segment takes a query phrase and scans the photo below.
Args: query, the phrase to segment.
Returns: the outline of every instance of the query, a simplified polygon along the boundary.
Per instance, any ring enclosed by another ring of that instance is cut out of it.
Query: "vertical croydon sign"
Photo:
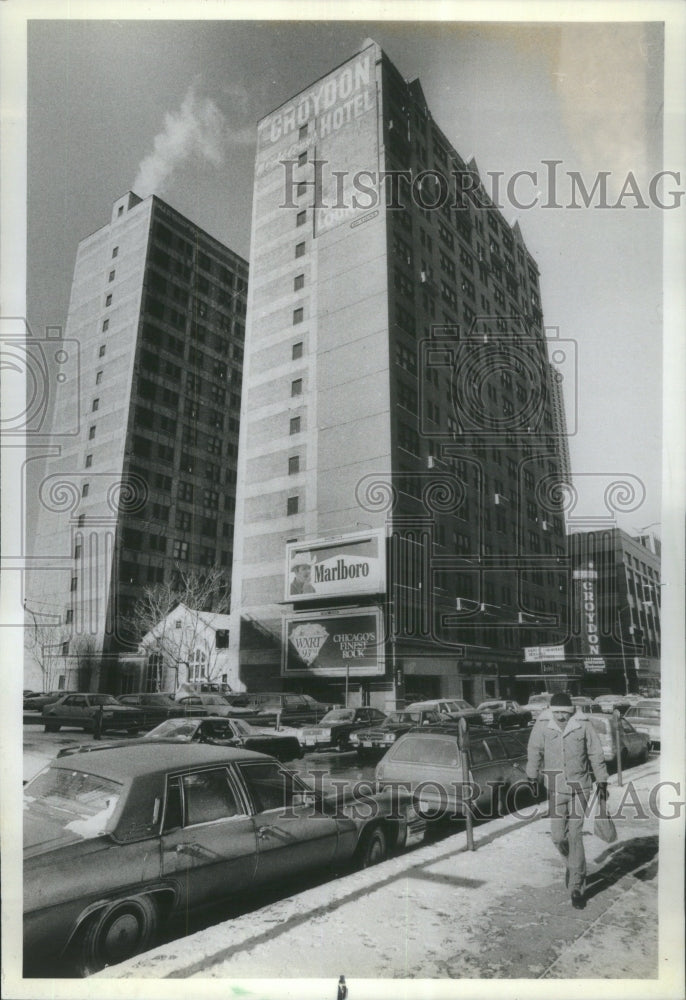
[[[590,563],[588,568],[573,571],[575,595],[580,614],[581,630],[582,655],[587,658],[585,665],[588,670],[595,671],[604,669],[604,661],[600,657],[600,639],[597,607],[596,588],[598,575]]]

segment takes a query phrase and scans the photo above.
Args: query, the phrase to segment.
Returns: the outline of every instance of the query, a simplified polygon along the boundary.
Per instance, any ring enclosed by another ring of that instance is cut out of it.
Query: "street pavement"
[[[657,906],[658,818],[649,810],[650,791],[659,780],[659,760],[626,771],[622,789],[614,777],[610,784],[609,810],[613,815],[623,800],[640,802],[644,816],[631,806],[617,823],[618,840],[609,846],[593,835],[591,818],[586,823],[585,844],[588,863],[587,904],[583,910],[572,909],[564,881],[564,864],[550,841],[546,802],[474,828],[475,852],[468,851],[465,830],[374,867],[311,889],[159,947],[97,975],[98,979],[164,978],[245,979],[321,977],[336,982],[342,972],[350,982],[377,979],[654,979],[658,974],[658,915]],[[660,966],[661,976],[675,971]]]

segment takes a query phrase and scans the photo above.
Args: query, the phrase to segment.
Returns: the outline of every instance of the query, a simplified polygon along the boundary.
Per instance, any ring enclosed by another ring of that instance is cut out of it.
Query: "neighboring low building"
[[[228,677],[229,615],[199,611],[180,604],[142,638],[137,656],[121,655],[120,664],[121,693],[133,691],[163,691],[176,692],[180,687],[208,683],[227,684]]]
[[[573,604],[581,639],[580,653],[584,666],[584,685],[589,692],[596,688],[610,688],[618,693],[639,692],[652,695],[660,693],[660,588],[660,539],[649,534],[633,537],[618,527],[570,534],[570,550],[575,568],[575,591]]]

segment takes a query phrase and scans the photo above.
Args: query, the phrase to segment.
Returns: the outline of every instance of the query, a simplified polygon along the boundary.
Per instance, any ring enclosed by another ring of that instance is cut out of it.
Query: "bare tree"
[[[66,672],[65,645],[71,638],[71,632],[66,626],[48,624],[37,619],[31,611],[33,621],[27,621],[24,630],[24,645],[26,653],[35,663],[40,670],[42,677],[42,686],[44,691],[56,690],[59,674]]]
[[[70,644],[70,656],[76,660],[76,686],[79,691],[90,691],[93,677],[98,675],[98,669],[100,665],[101,656],[98,650],[94,637],[89,635],[82,635],[74,638]]]
[[[176,686],[185,679],[179,668],[190,666],[190,659],[196,650],[203,650],[203,675],[210,681],[215,679],[218,655],[215,643],[208,645],[206,641],[208,616],[212,614],[228,614],[230,605],[230,583],[226,574],[218,568],[211,568],[206,572],[187,571],[177,567],[174,578],[167,582],[146,587],[126,619],[125,624],[133,639],[140,644],[145,637],[146,652],[159,654],[164,665],[175,672]],[[172,614],[177,608],[180,612],[178,618]]]

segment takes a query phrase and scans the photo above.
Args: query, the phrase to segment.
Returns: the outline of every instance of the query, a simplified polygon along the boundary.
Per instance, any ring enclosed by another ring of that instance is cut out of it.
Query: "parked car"
[[[610,694],[603,694],[594,699],[595,703],[599,705],[604,713],[611,714],[616,708],[623,716],[631,705],[624,695]]]
[[[273,758],[242,749],[141,740],[131,744],[57,759],[24,787],[24,975],[29,975],[42,965],[50,976],[56,964],[83,976],[128,958],[151,946],[159,926],[170,917],[186,920],[190,913],[233,897],[239,898],[258,885],[280,881],[314,869],[341,870],[353,864],[364,868],[423,838],[425,826],[406,797],[399,809],[392,795],[364,796],[375,808],[359,809],[316,791]]]
[[[404,710],[391,712],[380,724],[369,728],[360,729],[350,734],[350,743],[357,751],[358,757],[362,759],[382,754],[402,735],[415,727],[427,725],[439,725],[442,720],[441,714],[433,710],[418,709],[416,710]]]
[[[223,695],[215,692],[200,692],[176,698],[176,703],[181,706],[188,715],[199,716],[208,715],[225,716],[245,714],[243,709],[236,709],[228,703]]]
[[[36,693],[28,695],[24,695],[23,702],[23,711],[37,711],[41,712],[46,705],[51,704],[68,694],[72,692],[62,690],[48,692]]]
[[[210,716],[206,718],[191,718],[184,720],[170,720],[161,724],[147,734],[144,739],[173,739],[188,742],[198,742],[213,745],[241,747],[270,755],[281,761],[293,760],[302,757],[302,750],[297,731],[292,729],[278,731],[269,727],[256,727],[239,718],[215,717]]]
[[[349,749],[351,745],[350,740],[351,734],[360,729],[370,725],[381,724],[385,718],[384,713],[377,709],[368,707],[358,707],[356,708],[341,708],[333,709],[325,715],[316,726],[307,726],[302,728],[302,735],[303,743],[306,748],[331,748],[341,750]]]
[[[644,733],[649,737],[650,748],[659,749],[661,745],[660,725],[661,721],[661,703],[659,698],[646,698],[639,701],[627,710],[624,717],[638,732]]]
[[[183,717],[187,715],[187,707],[180,705],[170,694],[142,692],[138,693],[127,693],[118,697],[118,701],[122,704],[139,708],[143,716],[143,725],[148,726],[156,725],[165,719]]]
[[[620,753],[622,768],[633,762],[645,762],[649,757],[650,741],[647,734],[638,732],[624,717],[617,720],[612,716],[603,713],[591,715],[589,720],[599,737],[605,759],[609,763],[617,764],[617,727],[619,727],[620,741]]]
[[[269,727],[261,728],[252,726],[243,720],[218,716],[168,719],[136,740],[97,742],[69,745],[58,750],[58,757],[82,753],[89,753],[121,746],[130,746],[136,743],[153,741],[162,742],[204,743],[218,746],[241,747],[263,753],[267,753],[279,760],[287,761],[302,757],[302,751],[298,730],[285,727],[279,731]]]
[[[481,724],[481,718],[478,711],[466,700],[457,698],[440,698],[418,701],[414,702],[406,706],[405,710],[409,711],[418,710],[433,710],[450,719],[465,718],[468,723]]]
[[[553,692],[540,692],[529,696],[525,709],[531,713],[534,724],[542,712],[550,707],[550,702],[553,696]]]
[[[466,809],[463,780],[463,761],[456,737],[456,726],[440,725],[411,730],[394,742],[376,767],[376,778],[380,787],[407,786],[414,797],[416,810],[427,819],[461,818]],[[476,728],[470,730],[470,751],[471,767],[469,780],[475,783],[470,806],[477,816],[491,816],[511,806],[514,801],[523,803],[530,787],[525,775],[529,732],[524,730],[498,733]]]
[[[526,727],[532,724],[533,718],[531,711],[520,706],[515,700],[490,700],[481,703],[476,710],[479,714],[484,725],[496,727],[500,729],[509,729]]]
[[[143,725],[143,714],[139,709],[121,704],[114,696],[107,694],[77,692],[65,695],[55,702],[44,707],[42,714],[45,732],[58,732],[62,726],[82,729],[86,731],[94,731],[96,724],[96,716],[101,712],[101,731],[124,730],[136,733]]]
[[[586,714],[591,714],[602,713],[602,707],[591,698],[587,696],[573,696],[571,699],[573,705],[577,713]]]
[[[286,692],[262,692],[249,695],[249,705],[256,710],[263,723],[276,724],[277,716],[282,724],[298,727],[319,722],[331,709],[339,706],[320,703],[309,695]]]

